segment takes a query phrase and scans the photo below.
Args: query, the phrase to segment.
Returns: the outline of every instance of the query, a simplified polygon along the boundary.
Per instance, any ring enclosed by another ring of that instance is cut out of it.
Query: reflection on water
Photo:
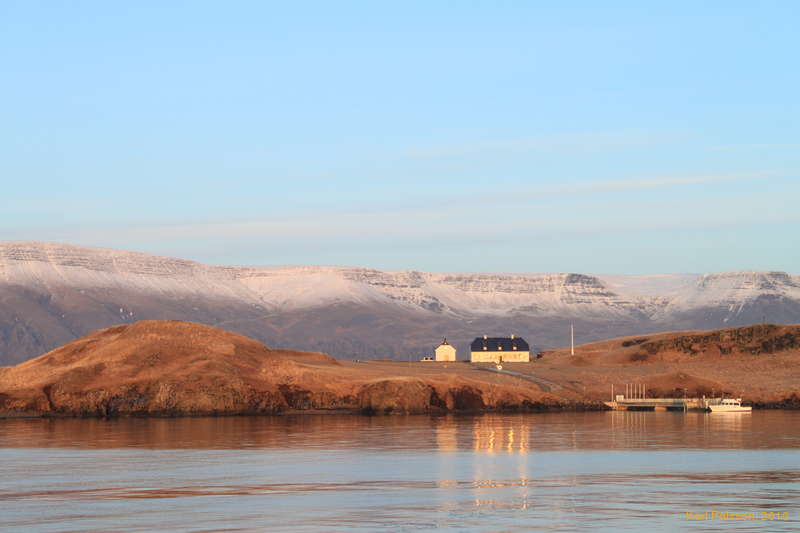
[[[480,416],[393,416],[379,417],[316,415],[273,417],[137,418],[109,420],[91,419],[30,419],[0,420],[0,447],[60,447],[105,448],[133,447],[171,449],[194,448],[206,449],[283,448],[326,448],[435,449],[441,451],[469,450],[526,454],[529,450],[677,448],[800,448],[800,412],[770,411],[751,413],[662,413],[627,411],[597,413],[569,413],[526,415],[489,414]]]
[[[188,530],[287,531],[405,531],[441,528],[492,531],[583,531],[589,528],[600,531],[796,531],[800,515],[800,413],[774,411],[726,414],[625,412],[421,417],[313,416],[94,420],[0,420],[0,531],[183,531]],[[685,512],[700,513],[713,509],[734,512],[788,512],[790,521],[707,523],[687,522]]]

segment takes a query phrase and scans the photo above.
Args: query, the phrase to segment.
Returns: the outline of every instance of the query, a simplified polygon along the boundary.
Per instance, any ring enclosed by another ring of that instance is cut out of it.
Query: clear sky
[[[780,269],[800,274],[800,2],[538,2],[532,1],[272,2],[260,1],[112,2],[5,0],[0,3],[0,239],[56,241],[137,250],[224,264],[334,264],[437,271],[565,271],[607,273],[705,272],[741,269]]]

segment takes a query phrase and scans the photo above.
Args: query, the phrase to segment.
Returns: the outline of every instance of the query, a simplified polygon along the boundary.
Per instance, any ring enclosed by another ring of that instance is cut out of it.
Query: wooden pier
[[[709,403],[709,399],[705,397],[699,398],[647,398],[647,387],[641,383],[633,383],[631,384],[626,384],[624,390],[625,394],[614,394],[614,386],[611,387],[612,400],[604,403],[611,408],[615,410],[642,411],[682,411],[697,410],[704,411],[708,410]]]
[[[703,411],[707,410],[708,404],[706,398],[626,398],[623,396],[619,396],[613,401],[603,402],[608,406],[615,410],[644,411],[679,411],[698,410]]]

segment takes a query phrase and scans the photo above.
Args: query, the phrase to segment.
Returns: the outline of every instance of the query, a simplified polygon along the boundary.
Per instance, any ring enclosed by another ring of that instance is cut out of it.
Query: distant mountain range
[[[0,365],[24,361],[97,329],[148,319],[175,319],[199,322],[242,333],[273,347],[325,352],[339,358],[409,359],[427,355],[444,336],[459,349],[459,358],[466,358],[469,341],[477,335],[521,335],[537,349],[565,346],[569,341],[569,324],[574,322],[577,343],[628,335],[678,329],[709,329],[761,322],[800,323],[800,277],[782,272],[746,271],[706,274],[625,275],[428,273],[413,271],[386,271],[355,267],[227,267],[138,253],[59,244],[31,242],[0,242]]]

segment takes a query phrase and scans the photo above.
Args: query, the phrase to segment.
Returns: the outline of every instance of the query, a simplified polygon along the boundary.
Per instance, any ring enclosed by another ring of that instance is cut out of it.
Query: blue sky
[[[0,1],[0,177],[0,239],[43,240],[138,250],[225,264],[337,264],[438,271],[557,271],[639,273],[774,269],[800,273],[800,71],[797,67],[799,5],[795,2],[471,2],[66,2]]]

